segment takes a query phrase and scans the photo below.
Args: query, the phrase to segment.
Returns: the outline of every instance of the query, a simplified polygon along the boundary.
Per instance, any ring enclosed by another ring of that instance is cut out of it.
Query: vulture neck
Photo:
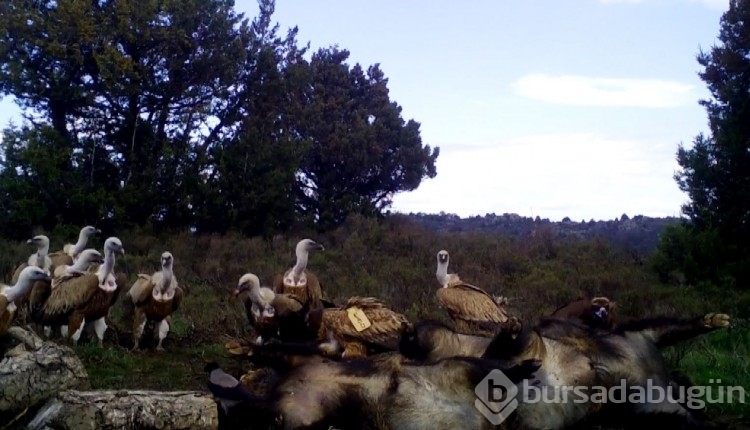
[[[172,265],[167,265],[162,267],[162,281],[160,286],[159,286],[162,293],[166,293],[169,289],[172,283],[171,283],[173,276]]]
[[[292,274],[296,280],[298,279],[302,273],[306,268],[309,254],[307,250],[302,247],[298,247],[296,250],[296,254],[297,260],[295,265],[292,269]]]
[[[45,245],[44,247],[39,249],[36,254],[36,266],[42,268],[42,269],[46,269],[46,258],[48,255],[49,245]]]
[[[84,271],[89,270],[88,269],[90,265],[90,261],[87,260],[89,259],[80,259],[76,260],[72,266],[69,266],[69,271],[73,271],[84,272]]]
[[[438,261],[438,266],[437,268],[436,275],[438,282],[442,285],[440,286],[444,286],[447,284],[448,278],[447,267],[448,269],[448,262],[443,263],[439,262]]]
[[[33,265],[43,269],[48,269],[47,264],[47,259],[49,251],[49,244],[48,242],[37,249],[37,252],[30,257],[28,263],[29,265]]]
[[[306,249],[304,244],[300,243],[295,251],[297,255],[297,262],[292,269],[292,274],[295,280],[300,277],[307,267],[307,259],[310,254]]]
[[[15,285],[7,287],[0,293],[7,297],[8,302],[13,302],[19,298],[24,296],[28,291],[32,285],[32,281],[27,277],[20,277]]]
[[[114,251],[108,248],[105,248],[105,253],[104,260],[103,264],[99,267],[97,275],[99,280],[99,284],[103,285],[110,274],[112,274],[115,262],[115,256]]]
[[[79,234],[78,240],[71,251],[72,255],[77,255],[81,253],[85,247],[87,243],[88,237],[85,231],[82,230]]]
[[[260,306],[264,306],[264,301],[261,294],[261,288],[259,282],[255,282],[255,279],[250,281],[251,286],[249,290],[249,297],[252,303]]]

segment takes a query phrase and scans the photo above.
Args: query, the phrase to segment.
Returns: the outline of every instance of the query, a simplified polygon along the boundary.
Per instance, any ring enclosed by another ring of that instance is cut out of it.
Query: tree
[[[40,1],[8,0],[0,3],[0,95],[13,94],[28,120],[22,129],[8,129],[0,158],[0,208],[5,216],[0,225],[6,231],[88,222],[115,228],[150,225],[157,230],[193,228],[201,232],[223,232],[234,228],[250,235],[276,233],[310,221],[323,228],[336,226],[350,214],[380,215],[397,192],[415,189],[424,177],[434,177],[438,150],[422,144],[417,121],[403,122],[400,106],[388,98],[387,80],[376,64],[366,70],[345,64],[349,52],[336,49],[321,50],[308,61],[304,57],[308,47],[298,48],[295,27],[283,37],[277,35],[279,26],[270,24],[275,0],[259,0],[260,13],[252,23],[233,10],[234,0],[44,0]]]
[[[299,209],[305,218],[313,220],[323,228],[339,225],[350,214],[375,215],[391,205],[392,196],[398,192],[416,189],[424,177],[433,178],[436,174],[435,163],[440,151],[422,143],[418,123],[412,119],[406,122],[401,118],[401,107],[389,99],[387,80],[377,64],[369,67],[366,73],[358,63],[351,67],[346,62],[350,52],[333,47],[318,50],[296,75],[301,81],[293,88],[300,88],[297,97],[301,109],[293,133],[303,141],[303,161],[298,173],[299,187]]]
[[[712,99],[699,101],[707,110],[710,132],[710,136],[700,134],[694,139],[692,148],[687,148],[682,145],[678,148],[677,157],[681,170],[676,173],[675,178],[681,190],[688,194],[690,201],[683,206],[683,213],[689,218],[689,224],[684,227],[702,241],[714,237],[721,242],[710,247],[721,253],[711,257],[723,265],[723,270],[742,284],[750,280],[750,105],[748,97],[750,93],[750,0],[730,0],[728,11],[722,16],[720,24],[719,43],[708,52],[700,52],[696,59],[704,69],[699,75],[710,91]]]
[[[103,201],[97,211],[122,223],[142,224],[148,222],[177,226],[189,223],[190,193],[197,187],[200,156],[213,140],[200,135],[206,130],[210,133],[214,119],[220,120],[237,110],[232,88],[241,70],[248,40],[246,22],[241,14],[235,14],[232,0],[107,0],[88,2],[65,0],[35,2],[8,0],[0,4],[0,93],[14,95],[26,111],[38,111],[38,118],[27,117],[37,126],[48,126],[59,136],[53,139],[65,153],[63,171],[72,171],[96,188],[103,188],[114,197],[114,205]],[[63,222],[81,223],[75,215],[84,208],[71,208],[58,214]]]
[[[285,38],[277,37],[278,25],[270,25],[275,3],[270,0],[260,0],[260,13],[251,26],[251,40],[239,92],[240,100],[238,115],[223,124],[222,138],[208,150],[211,172],[205,180],[197,210],[196,228],[201,232],[223,232],[231,228],[249,235],[272,234],[289,229],[296,221],[295,203],[296,171],[299,165],[298,139],[289,132],[295,119],[290,105],[288,70],[290,65],[301,62],[305,49],[297,48],[296,27],[289,31]]]

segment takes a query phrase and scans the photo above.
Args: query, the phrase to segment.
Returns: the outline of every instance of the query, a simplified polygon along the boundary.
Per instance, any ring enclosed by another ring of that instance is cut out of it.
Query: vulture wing
[[[483,290],[477,287],[466,284],[460,284],[438,289],[436,293],[437,299],[440,305],[448,312],[451,317],[469,321],[499,323],[505,323],[508,319],[507,314],[501,309],[497,305],[491,296]]]
[[[324,309],[323,314],[323,323],[328,330],[341,337],[359,341],[388,348],[394,348],[398,343],[404,327],[410,325],[406,317],[388,308],[377,299],[369,297],[352,297],[341,308],[333,309]]]
[[[99,278],[94,274],[76,275],[74,274],[63,280],[53,289],[44,306],[44,313],[48,315],[54,315],[65,314],[88,302],[99,288]]]
[[[146,274],[138,274],[138,277],[128,292],[128,293],[133,303],[137,305],[142,303],[148,299],[151,295],[154,287],[151,276]]]
[[[51,260],[53,267],[68,265],[73,265],[74,262],[71,256],[59,251],[52,253],[48,254]]]
[[[176,287],[174,297],[173,295],[172,304],[172,310],[175,311],[179,308],[180,304],[183,299],[184,294],[183,290],[179,287]]]

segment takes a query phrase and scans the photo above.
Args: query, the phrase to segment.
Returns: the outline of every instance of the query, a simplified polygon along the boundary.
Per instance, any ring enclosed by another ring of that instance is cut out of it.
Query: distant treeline
[[[305,225],[325,230],[340,224],[350,214],[379,215],[396,192],[416,189],[423,179],[435,177],[439,149],[422,143],[418,122],[401,118],[401,107],[389,98],[388,80],[377,64],[365,68],[347,63],[349,52],[336,46],[312,51],[298,43],[296,27],[281,35],[273,23],[274,0],[259,0],[259,14],[251,21],[235,11],[232,0],[125,0],[32,2],[11,0],[0,3],[0,94],[15,96],[27,121],[3,130],[0,165],[0,235],[20,239],[28,236],[31,229],[49,230],[59,225],[95,224],[109,230],[141,226],[157,230],[190,228],[198,232],[221,233],[232,229],[249,235],[270,234]]]
[[[532,218],[510,213],[500,215],[492,214],[462,218],[454,214],[442,213],[438,214],[410,213],[408,217],[433,231],[458,233],[463,232],[483,232],[512,237],[531,237],[544,234],[548,234],[561,239],[567,238],[588,239],[601,238],[620,248],[643,256],[648,255],[657,250],[661,235],[666,227],[677,225],[680,219],[673,217],[651,217],[636,215],[631,218],[626,214],[611,220],[594,220],[575,222],[566,217],[558,223],[538,216]]]

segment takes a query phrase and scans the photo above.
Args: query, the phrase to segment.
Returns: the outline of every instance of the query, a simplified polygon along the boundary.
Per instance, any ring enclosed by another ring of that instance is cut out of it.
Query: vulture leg
[[[105,316],[94,321],[94,329],[97,336],[99,346],[103,346],[103,341],[105,333],[108,327],[106,323]]]
[[[159,322],[158,327],[158,343],[156,349],[158,351],[164,351],[164,348],[162,347],[162,343],[164,339],[168,333],[170,328],[166,318]]]
[[[82,313],[75,311],[70,317],[68,323],[66,334],[69,334],[72,340],[74,345],[76,345],[82,333],[85,323],[85,319]]]
[[[146,317],[145,313],[141,310],[136,310],[134,318],[133,339],[134,344],[132,350],[135,351],[139,351],[139,345],[141,337],[145,328],[146,322]]]

